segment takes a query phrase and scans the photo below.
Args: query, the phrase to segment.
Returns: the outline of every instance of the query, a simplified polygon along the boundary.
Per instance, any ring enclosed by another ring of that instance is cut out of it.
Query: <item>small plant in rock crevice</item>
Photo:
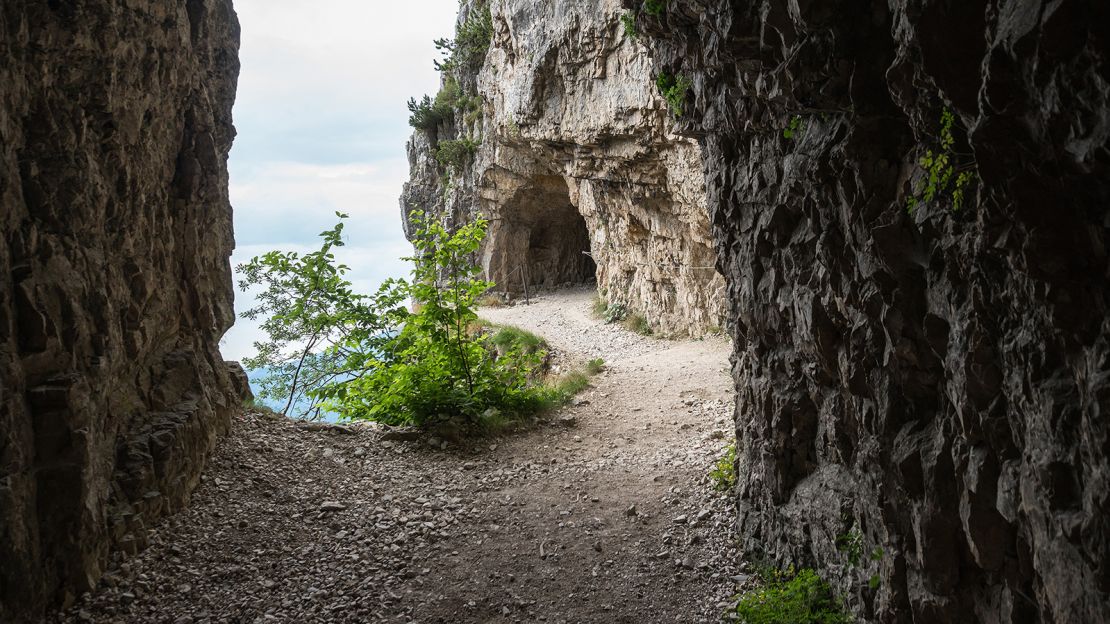
[[[791,119],[787,127],[783,131],[783,138],[790,139],[800,138],[804,129],[804,122],[800,116],[795,115]]]
[[[596,295],[591,305],[591,309],[594,315],[599,318],[604,318],[608,307],[608,303],[605,298]]]
[[[633,40],[638,37],[638,30],[637,30],[635,14],[627,12],[621,15],[620,19],[625,35]]]
[[[622,322],[626,328],[634,332],[648,337],[654,333],[650,323],[646,317],[642,314],[636,313],[626,315]]]
[[[837,550],[845,554],[849,565],[854,567],[860,563],[863,550],[863,536],[859,531],[854,529],[846,534],[837,536],[836,541]]]
[[[944,109],[941,115],[937,149],[928,149],[917,162],[925,171],[925,176],[921,183],[916,185],[911,195],[907,200],[907,212],[912,213],[921,202],[931,202],[944,196],[951,200],[952,211],[958,211],[964,206],[966,193],[972,182],[977,178],[976,167],[972,155],[956,153],[953,131],[956,116],[948,109]]]
[[[764,586],[741,595],[732,611],[738,621],[747,624],[850,624],[853,620],[845,611],[843,603],[835,594],[830,585],[811,569],[795,570],[792,566],[783,571],[777,571],[764,575]]]
[[[660,72],[656,79],[656,85],[659,91],[666,101],[671,112],[677,117],[681,117],[685,111],[687,95],[693,84],[689,78],[681,75],[676,76],[665,72]]]
[[[603,318],[607,324],[623,321],[628,316],[629,312],[628,307],[621,303],[613,303],[607,305],[604,310]]]
[[[715,489],[722,491],[729,491],[733,489],[737,482],[738,476],[736,468],[737,450],[736,443],[732,442],[726,448],[724,453],[715,463],[710,471],[709,475],[714,484]]]
[[[645,0],[643,4],[643,9],[647,14],[658,17],[662,15],[666,8],[666,4],[665,0]]]

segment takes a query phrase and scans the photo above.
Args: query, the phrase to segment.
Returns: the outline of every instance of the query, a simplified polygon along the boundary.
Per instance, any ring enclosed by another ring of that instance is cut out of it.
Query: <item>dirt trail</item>
[[[717,622],[725,599],[734,591],[737,558],[730,539],[733,514],[729,499],[713,490],[705,474],[732,430],[726,340],[668,341],[642,337],[591,317],[591,291],[572,290],[545,296],[531,305],[482,310],[490,321],[516,325],[543,335],[567,360],[602,357],[608,369],[552,423],[464,448],[432,448],[436,440],[386,440],[375,426],[326,431],[264,414],[244,414],[220,446],[189,509],[155,528],[149,549],[127,560],[118,556],[100,588],[56,621],[211,623],[296,622]]]

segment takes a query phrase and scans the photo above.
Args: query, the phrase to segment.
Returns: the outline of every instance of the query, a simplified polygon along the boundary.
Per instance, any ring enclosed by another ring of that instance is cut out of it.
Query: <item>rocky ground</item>
[[[492,309],[483,312],[493,322],[515,324],[546,336],[563,360],[603,357],[608,367],[571,407],[527,431],[460,445],[404,437],[373,426],[333,427],[300,423],[261,413],[243,413],[213,458],[190,508],[157,526],[149,549],[131,558],[118,557],[99,589],[53,622],[251,623],[256,622],[716,622],[741,576],[730,537],[734,514],[729,499],[714,489],[706,473],[732,433],[726,340],[666,341],[642,337],[594,319],[589,312],[591,293],[580,290],[546,296],[532,305]]]

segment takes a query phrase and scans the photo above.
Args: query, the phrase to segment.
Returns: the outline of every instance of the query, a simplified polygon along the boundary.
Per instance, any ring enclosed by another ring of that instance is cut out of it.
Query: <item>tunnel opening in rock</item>
[[[513,293],[595,283],[597,267],[591,253],[590,233],[585,220],[571,200],[567,184],[560,176],[538,176],[519,191],[502,207],[500,220],[495,224],[495,235],[490,238],[493,247],[490,253],[489,275],[502,291]]]

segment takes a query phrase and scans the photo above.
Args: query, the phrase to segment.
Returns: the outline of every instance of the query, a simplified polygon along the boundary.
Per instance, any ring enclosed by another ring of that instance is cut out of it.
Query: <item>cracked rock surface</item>
[[[659,17],[641,14],[638,27],[649,36],[657,69],[690,78],[681,132],[700,138],[718,264],[725,272],[733,331],[741,483],[737,493],[744,550],[815,567],[834,581],[863,619],[884,622],[1110,622],[1110,210],[1110,5],[1104,2],[1046,3],[1034,0],[749,1],[668,1]],[[938,175],[972,175],[960,200],[951,186],[928,197],[928,164],[940,154],[953,166]],[[853,565],[839,543],[859,535],[861,562]]]
[[[0,6],[0,622],[36,621],[45,607],[68,601],[97,582],[112,547],[134,552],[146,545],[149,523],[184,506],[210,451],[242,400],[217,346],[233,319],[230,256],[233,246],[226,160],[235,133],[230,120],[238,70],[238,25],[229,0],[38,1],[6,0]]]

